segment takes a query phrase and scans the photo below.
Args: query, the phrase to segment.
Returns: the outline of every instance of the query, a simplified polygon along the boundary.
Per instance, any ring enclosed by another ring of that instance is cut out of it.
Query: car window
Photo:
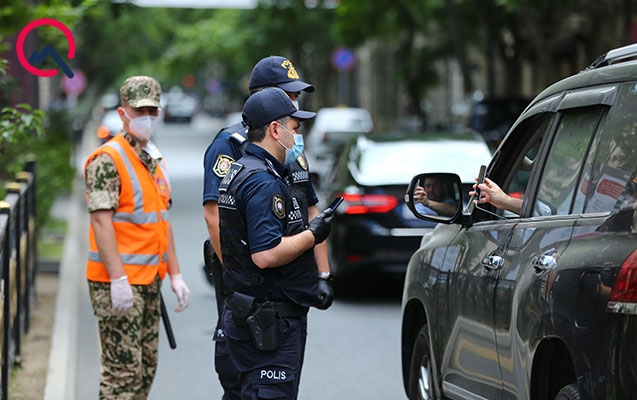
[[[533,216],[558,215],[565,215],[570,213],[575,191],[579,180],[585,158],[593,137],[607,107],[597,106],[592,106],[561,111],[561,118],[540,179],[538,189],[538,195],[533,206]]]
[[[539,154],[542,141],[551,125],[552,118],[557,114],[550,112],[536,113],[527,118],[516,126],[499,150],[498,161],[494,164],[489,172],[489,178],[498,183],[504,191],[514,197],[524,198],[535,162]],[[507,218],[514,218],[519,216],[509,211],[497,209],[489,205],[483,205],[491,211],[477,217],[481,219],[492,219],[496,216]]]
[[[511,196],[518,198],[524,198],[532,170],[539,153],[540,146],[551,121],[552,114],[547,114],[536,117],[533,121],[529,121],[529,130],[532,134],[510,171],[510,175],[504,182],[503,190]],[[516,214],[502,210],[498,210],[500,214],[506,217],[516,217]]]
[[[604,127],[594,161],[591,161],[591,166],[582,178],[581,188],[588,188],[588,191],[582,190],[578,192],[578,197],[584,197],[583,193],[589,192],[586,198],[585,213],[610,212],[617,204],[621,207],[633,207],[637,197],[637,181],[635,181],[635,175],[637,171],[637,152],[635,144],[637,125],[637,83],[633,82],[622,85],[616,103],[608,118],[608,122]]]

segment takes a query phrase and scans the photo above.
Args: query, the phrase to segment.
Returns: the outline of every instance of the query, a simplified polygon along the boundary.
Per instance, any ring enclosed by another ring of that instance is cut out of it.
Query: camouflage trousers
[[[88,281],[89,291],[94,313],[97,318],[101,348],[100,363],[101,361],[99,400],[147,400],[157,368],[160,309],[160,296],[161,281],[158,276],[151,285],[131,285],[134,297],[134,306],[125,316],[117,316],[112,313],[112,305],[110,291],[110,283]]]

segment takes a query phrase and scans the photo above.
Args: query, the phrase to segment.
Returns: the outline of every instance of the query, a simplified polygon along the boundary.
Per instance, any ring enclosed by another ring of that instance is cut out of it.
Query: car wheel
[[[574,383],[563,387],[556,395],[555,400],[580,400],[581,396],[580,392],[576,383]]]
[[[430,400],[435,398],[433,386],[432,365],[430,354],[430,345],[428,333],[428,325],[425,324],[421,329],[416,338],[412,351],[409,381],[409,400]]]

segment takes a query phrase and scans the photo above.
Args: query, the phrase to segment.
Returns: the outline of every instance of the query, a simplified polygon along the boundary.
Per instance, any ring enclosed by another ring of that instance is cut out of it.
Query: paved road
[[[191,306],[184,312],[179,314],[172,311],[177,302],[169,286],[169,281],[165,280],[163,290],[177,342],[177,349],[170,350],[162,327],[160,339],[159,367],[149,400],[200,399],[220,399],[222,392],[214,371],[212,358],[214,346],[211,340],[216,314],[213,291],[204,280],[201,270],[202,258],[201,242],[207,236],[202,216],[201,197],[202,155],[212,135],[219,126],[218,120],[199,116],[191,125],[175,124],[164,125],[154,139],[167,160],[174,197],[174,206],[171,213],[176,239],[176,247],[184,277],[191,290]],[[322,399],[374,400],[404,399],[400,370],[400,287],[393,286],[388,294],[371,299],[339,300],[327,311],[311,310],[307,348],[299,396],[303,400]],[[72,366],[76,361],[76,376],[67,379],[75,384],[74,398],[81,400],[97,398],[98,376],[98,352],[96,325],[91,309],[83,273],[83,264],[78,262],[81,278],[74,277],[79,285],[77,335],[77,345],[71,344],[71,351],[78,357],[69,361]],[[78,219],[79,237],[84,238],[88,221],[82,200]],[[80,259],[85,253],[86,239],[79,239],[77,249]]]

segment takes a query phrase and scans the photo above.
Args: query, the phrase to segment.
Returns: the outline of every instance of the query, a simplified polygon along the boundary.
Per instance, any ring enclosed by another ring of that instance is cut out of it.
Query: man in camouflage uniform
[[[89,250],[86,273],[92,305],[97,318],[101,345],[100,399],[137,400],[147,399],[156,372],[160,310],[160,287],[166,272],[170,275],[171,287],[178,299],[177,312],[184,310],[189,305],[189,290],[182,278],[175,251],[172,228],[168,219],[168,209],[170,205],[170,187],[159,152],[150,140],[159,114],[161,87],[155,79],[145,76],[127,78],[120,90],[121,107],[117,110],[123,122],[123,129],[108,142],[97,149],[88,157],[85,165],[86,199],[90,215]]]

